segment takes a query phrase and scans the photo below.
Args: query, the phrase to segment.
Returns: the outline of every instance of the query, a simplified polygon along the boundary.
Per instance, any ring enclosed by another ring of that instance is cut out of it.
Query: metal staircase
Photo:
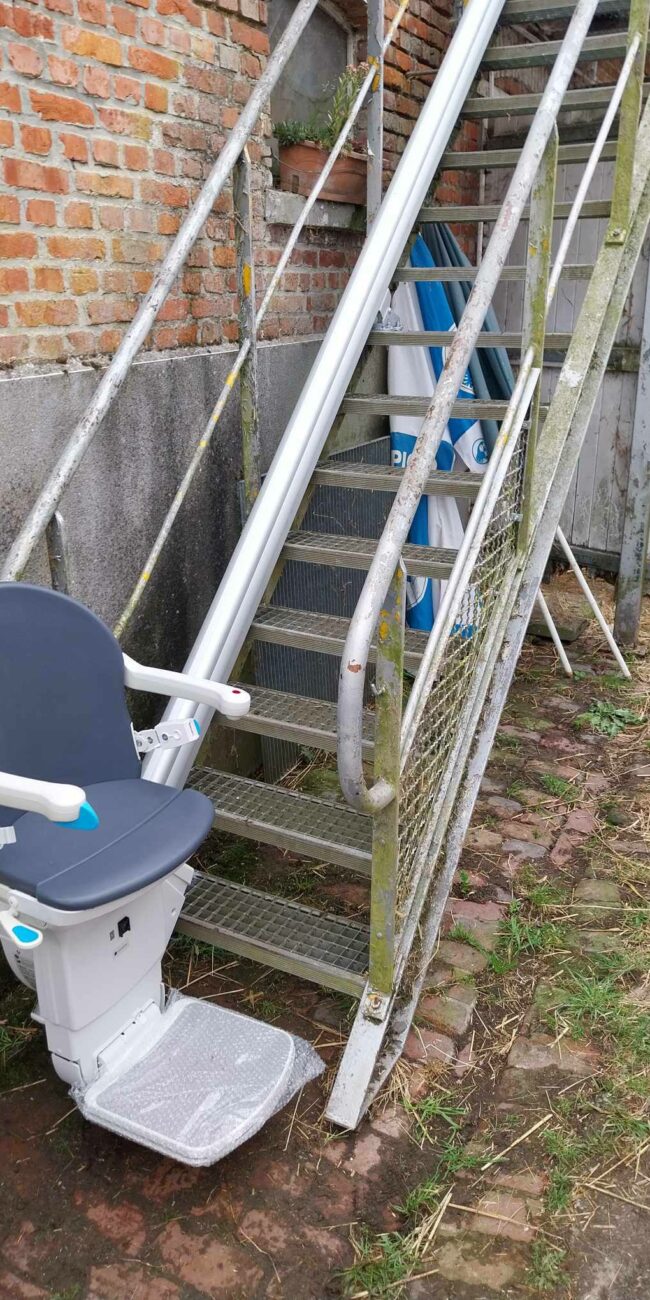
[[[246,684],[253,701],[248,717],[219,725],[337,757],[343,795],[320,799],[272,780],[250,779],[192,763],[192,749],[151,754],[144,770],[150,779],[192,784],[214,800],[216,828],[370,879],[370,911],[361,923],[205,873],[189,895],[179,928],[208,943],[359,998],[359,1007],[327,1110],[332,1121],[354,1128],[402,1048],[431,953],[485,764],[593,405],[609,358],[650,215],[650,115],[642,107],[649,1],[471,0],[368,238],[186,668]],[[389,284],[419,279],[474,282],[463,319],[455,333],[399,333],[376,327],[377,308]],[[448,358],[433,401],[367,393],[361,381],[372,349],[415,344],[443,346]],[[480,266],[420,271],[405,264],[409,237],[420,221],[491,223],[494,230]],[[486,475],[436,472],[435,454],[450,415],[497,420],[500,431]],[[473,505],[459,552],[412,545],[406,536],[422,493],[450,495]],[[508,347],[520,368],[511,402],[457,402],[457,393],[474,347]],[[432,205],[426,198],[440,169],[513,170],[504,204]],[[393,413],[425,419],[416,449],[404,474],[389,467],[385,438],[369,441],[364,422]],[[585,217],[608,217],[608,233],[594,265],[567,263],[568,238],[551,268],[553,221],[574,225]],[[405,573],[449,580],[431,635],[405,628]],[[503,149],[497,136],[474,152],[450,148],[457,120],[533,119],[523,142]],[[481,333],[485,314],[501,276],[525,281],[523,325],[517,333]],[[546,332],[546,316],[560,274],[588,282],[580,319],[572,334]],[[472,94],[475,75],[534,67],[548,74],[543,93],[487,96]],[[548,21],[564,25],[564,34],[506,45],[492,39],[500,26]],[[574,69],[614,58],[624,65],[615,84],[573,89]],[[585,184],[575,203],[554,203],[557,166],[569,162],[584,166]],[[617,162],[612,199],[605,203],[584,198],[598,159]],[[566,357],[547,407],[540,406],[540,374],[548,351]],[[527,263],[506,264],[519,220],[529,222]],[[179,701],[166,711],[165,718],[189,716]],[[340,662],[338,705],[331,687]],[[204,728],[212,715],[202,706],[198,715]],[[589,35],[592,20],[612,20]]]

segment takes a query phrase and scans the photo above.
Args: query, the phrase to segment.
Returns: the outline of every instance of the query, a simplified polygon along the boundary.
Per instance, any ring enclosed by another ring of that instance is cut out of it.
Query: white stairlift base
[[[131,895],[85,911],[61,911],[0,884],[0,901],[20,923],[41,929],[42,941],[33,951],[22,952],[4,932],[0,944],[17,978],[37,992],[38,1003],[32,1017],[44,1026],[54,1069],[71,1087],[71,1094],[85,1118],[169,1157],[194,1165],[211,1165],[253,1135],[299,1088],[322,1072],[323,1063],[310,1045],[282,1030],[240,1014],[172,991],[166,1002],[161,977],[161,957],[178,918],[193,871],[184,863],[168,876]]]
[[[193,1165],[210,1165],[236,1148],[263,1125],[315,1071],[304,1066],[318,1060],[309,1048],[306,1054],[289,1033],[232,1011],[173,993],[162,1013],[152,1005],[140,1018],[137,1034],[130,1036],[131,1047],[103,1054],[99,1077],[85,1089],[73,1088],[71,1092],[85,1118],[174,1159]]]

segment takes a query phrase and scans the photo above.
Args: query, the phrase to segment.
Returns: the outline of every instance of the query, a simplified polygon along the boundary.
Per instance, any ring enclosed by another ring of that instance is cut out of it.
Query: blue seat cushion
[[[214,810],[212,803],[199,792],[173,788],[136,778],[104,782],[86,786],[86,796],[100,818],[99,828],[89,831],[65,829],[32,812],[23,814],[15,824],[17,843],[0,848],[0,881],[54,907],[65,910],[88,909],[116,900],[144,887],[172,871],[200,846],[212,825]]]

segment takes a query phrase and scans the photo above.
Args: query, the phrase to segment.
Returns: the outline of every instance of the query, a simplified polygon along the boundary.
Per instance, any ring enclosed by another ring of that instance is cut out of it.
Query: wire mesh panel
[[[452,630],[446,642],[439,668],[407,752],[403,757],[400,787],[400,804],[397,911],[400,924],[404,922],[414,890],[423,869],[434,870],[427,857],[441,811],[447,779],[456,760],[458,740],[467,736],[474,690],[486,666],[490,637],[500,613],[500,599],[516,558],[525,453],[523,438],[514,452],[476,559],[459,589]]]

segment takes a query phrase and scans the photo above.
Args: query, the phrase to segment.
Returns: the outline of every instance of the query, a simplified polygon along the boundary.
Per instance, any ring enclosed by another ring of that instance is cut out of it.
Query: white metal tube
[[[611,127],[617,112],[639,48],[640,37],[637,33],[631,44],[613,91],[612,97],[581,179],[563,234],[549,280],[547,293],[546,310],[550,308],[561,276],[574,232],[587,194]]]
[[[124,382],[134,359],[144,342],[179,272],[203,227],[257,121],[261,112],[318,0],[300,0],[293,15],[215,163],[191,212],[183,223],[154,279],[152,286],[141,304],[112,361],[103,376],[82,418],[71,435],[61,456],[46,482],[7,556],[1,573],[2,580],[15,580],[21,577],[33,549],[40,538],[63,493]]]
[[[573,671],[563,646],[558,632],[545,599],[540,589],[537,595],[537,602],[563,668],[566,675],[572,677]]]
[[[611,651],[624,677],[631,680],[631,673],[621,653],[610,628],[590,587],[582,572],[562,530],[558,527],[556,533],[556,537],[600,627]]]
[[[429,188],[505,0],[481,0],[480,4],[469,4],[457,29],[325,337],[256,502],[185,667],[188,672],[226,680],[248,632],[253,617],[305,491],[393,273]],[[184,753],[155,752],[145,762],[144,774],[150,779],[182,786],[193,760],[195,746],[186,746]],[[170,705],[164,718],[188,717],[181,702]],[[207,709],[198,715],[204,731],[210,715]]]
[[[225,380],[222,389],[166,514],[160,529],[129,599],[114,629],[115,637],[121,638],[149,582],[174,523],[197,472],[202,465],[214,431],[251,349],[252,341],[250,337],[245,339]],[[371,68],[363,81],[348,117],[327,160],[315,182],[295,223],[281,257],[273,273],[255,317],[255,334],[257,334],[304,226],[323,188],[363,106],[369,89],[376,74],[376,68]],[[410,0],[403,0],[391,24],[383,45],[383,53],[388,49]]]

